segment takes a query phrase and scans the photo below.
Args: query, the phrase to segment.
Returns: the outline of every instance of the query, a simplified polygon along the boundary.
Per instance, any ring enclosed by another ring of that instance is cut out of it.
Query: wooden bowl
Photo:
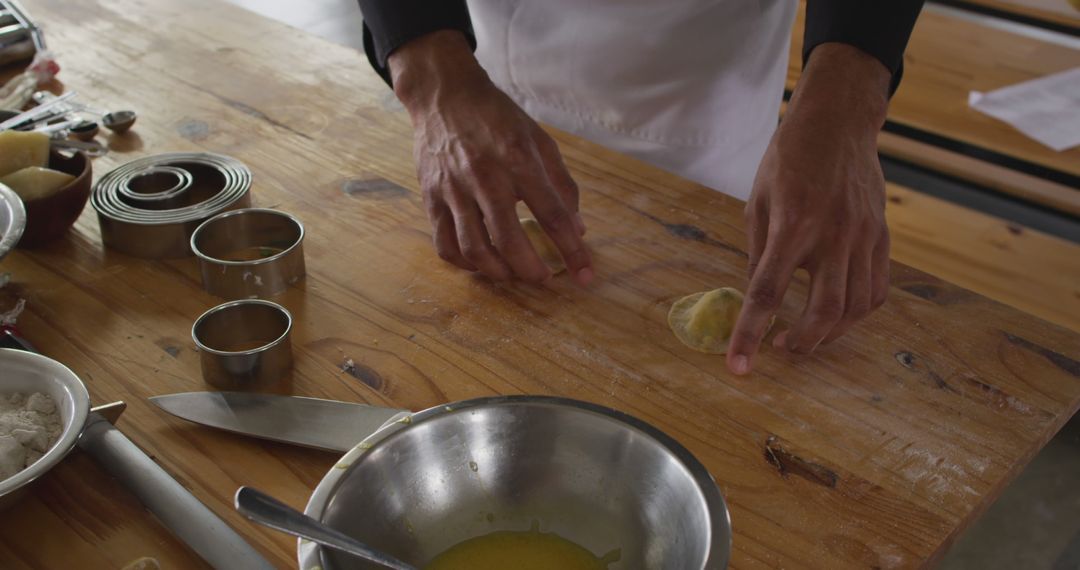
[[[70,174],[77,178],[55,193],[47,197],[24,202],[26,213],[26,225],[25,230],[18,244],[19,248],[31,248],[46,244],[63,236],[79,217],[90,195],[92,176],[91,160],[83,153],[79,152],[69,158],[54,150],[50,152],[49,168]]]

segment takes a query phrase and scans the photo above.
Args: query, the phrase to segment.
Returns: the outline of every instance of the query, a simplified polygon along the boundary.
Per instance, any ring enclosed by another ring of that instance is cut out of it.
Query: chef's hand
[[[494,280],[544,281],[552,274],[531,245],[520,224],[515,204],[523,200],[563,255],[569,273],[583,286],[593,278],[590,256],[583,243],[584,226],[578,213],[578,191],[564,164],[555,141],[489,80],[460,31],[439,31],[413,40],[393,52],[389,61],[395,92],[410,114],[414,128],[414,158],[439,257],[462,268],[480,272]]]
[[[749,285],[727,356],[728,369],[737,374],[748,374],[770,319],[779,308],[794,271],[804,267],[811,277],[809,297],[800,319],[788,330],[776,335],[773,345],[804,355],[844,334],[850,327],[886,301],[889,279],[889,236],[884,215],[885,200],[884,181],[877,154],[876,136],[885,119],[890,73],[878,60],[848,45],[831,43],[815,47],[780,125],[772,139],[756,175],[753,190],[745,211],[749,248]]]

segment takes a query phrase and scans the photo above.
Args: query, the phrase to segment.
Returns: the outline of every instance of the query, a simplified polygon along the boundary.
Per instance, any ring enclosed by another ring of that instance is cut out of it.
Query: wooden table
[[[132,136],[109,139],[116,151],[95,163],[98,173],[145,153],[201,149],[231,154],[253,167],[255,203],[288,211],[307,222],[308,279],[277,299],[294,313],[295,371],[282,392],[419,409],[454,400],[501,393],[558,394],[614,406],[653,423],[685,444],[711,470],[728,500],[735,525],[733,567],[906,568],[931,562],[977,516],[1080,405],[1080,336],[907,268],[896,265],[888,304],[832,347],[808,358],[791,358],[767,347],[751,377],[730,377],[721,358],[692,352],[680,345],[665,327],[667,305],[682,294],[723,285],[744,286],[742,203],[568,135],[556,134],[583,192],[583,207],[600,278],[586,291],[559,279],[545,287],[495,286],[436,260],[413,174],[409,121],[360,55],[217,1],[34,0],[28,8],[49,27],[49,39],[65,68],[63,80],[103,107],[135,107],[142,117]],[[82,375],[96,403],[124,399],[130,406],[118,426],[178,479],[282,567],[292,565],[295,541],[241,520],[231,509],[231,495],[240,484],[255,485],[299,507],[335,458],[330,455],[216,432],[168,417],[145,400],[155,394],[206,389],[188,331],[195,316],[220,301],[201,291],[195,260],[147,262],[102,249],[95,216],[88,210],[67,239],[39,251],[14,253],[1,265],[30,305],[18,324],[36,346]],[[0,520],[0,566],[7,568],[115,568],[140,556],[154,556],[167,568],[195,568],[201,563],[86,457],[76,453],[42,480],[31,496]],[[790,321],[806,296],[801,280],[786,301],[781,318]],[[356,361],[358,373],[343,372],[345,359]]]
[[[1050,26],[1068,30],[1080,30],[1080,7],[1072,6],[1069,0],[937,0],[937,3],[953,6],[984,11],[991,14],[1000,13],[1023,21],[1027,20],[1037,25]]]
[[[878,140],[885,154],[958,177],[989,188],[1075,216],[1080,216],[1080,147],[1057,152],[1034,141],[1010,125],[974,110],[967,104],[970,91],[989,91],[1080,66],[1080,50],[996,29],[927,9],[920,15],[906,51],[903,83],[893,98],[888,117],[891,124]],[[801,53],[805,2],[801,3],[794,28],[786,87],[791,90],[795,85],[802,69]]]

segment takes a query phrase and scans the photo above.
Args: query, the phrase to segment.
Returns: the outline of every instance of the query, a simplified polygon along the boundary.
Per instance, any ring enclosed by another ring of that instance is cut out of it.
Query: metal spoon
[[[85,113],[95,115],[101,118],[102,125],[118,134],[122,134],[128,131],[138,118],[136,112],[131,110],[104,111],[77,101],[68,101],[59,109],[63,113]],[[40,104],[52,103],[58,97],[47,91],[39,91],[34,94],[33,99]]]
[[[81,151],[92,157],[99,157],[108,154],[108,148],[101,144],[95,141],[81,141],[53,138],[50,141],[51,148],[59,150],[68,150]]]
[[[91,142],[99,132],[99,128],[97,123],[92,121],[81,121],[70,128],[70,134],[80,141]]]
[[[46,114],[50,109],[61,104],[75,96],[76,92],[72,91],[40,105],[4,121],[0,123],[0,131],[9,129],[42,116]]]
[[[107,128],[119,134],[127,132],[135,122],[137,117],[136,112],[129,110],[121,110],[107,113],[102,116],[102,124]]]
[[[235,496],[235,508],[242,514],[260,524],[358,557],[394,570],[418,570],[414,567],[389,555],[379,552],[364,544],[311,518],[266,494],[250,487],[240,487]]]

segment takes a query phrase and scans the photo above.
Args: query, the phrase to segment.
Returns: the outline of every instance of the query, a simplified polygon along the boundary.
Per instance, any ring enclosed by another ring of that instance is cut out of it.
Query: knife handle
[[[98,464],[138,497],[142,503],[169,529],[213,567],[218,569],[255,570],[274,569],[272,565],[237,533],[174,479],[99,413],[91,412],[77,445],[92,456]]]

